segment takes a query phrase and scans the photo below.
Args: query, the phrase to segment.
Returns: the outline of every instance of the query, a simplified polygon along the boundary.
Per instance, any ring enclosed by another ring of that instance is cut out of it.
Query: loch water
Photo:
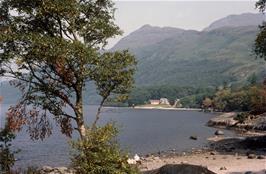
[[[120,130],[118,140],[122,148],[126,150],[132,155],[136,153],[140,155],[162,151],[166,151],[174,149],[178,152],[188,151],[194,148],[201,148],[208,145],[207,138],[214,135],[215,129],[206,126],[207,121],[216,115],[212,113],[205,113],[197,111],[156,110],[150,110],[127,108],[104,108],[101,115],[100,124],[103,124],[112,121],[116,122]],[[19,149],[21,150],[16,156],[17,160],[15,165],[19,167],[34,166],[42,166],[46,165],[53,166],[65,166],[69,164],[69,155],[71,152],[69,145],[70,139],[61,134],[57,126],[54,124],[53,134],[42,141],[32,141],[26,131],[19,132],[13,143],[15,149]],[[98,107],[89,105],[84,107],[87,124],[91,123],[94,119],[97,108]],[[9,105],[2,105],[0,124],[3,127],[4,121],[3,115],[7,112]],[[227,136],[232,136],[234,132],[224,131]],[[191,135],[199,137],[196,141],[189,138]],[[77,137],[77,134],[73,134],[74,138]]]

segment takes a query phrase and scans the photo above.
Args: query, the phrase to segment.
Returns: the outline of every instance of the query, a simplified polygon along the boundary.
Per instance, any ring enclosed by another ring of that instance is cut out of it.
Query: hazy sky
[[[239,14],[249,12],[256,13],[259,11],[255,9],[255,1],[193,1],[136,1],[123,1],[115,1],[115,6],[117,9],[115,14],[116,22],[124,32],[123,36],[125,36],[144,25],[149,24],[155,26],[168,26],[180,28],[185,29],[190,29],[201,30],[206,27],[211,23],[216,20],[231,14]],[[111,39],[108,47],[110,47],[116,43],[121,37],[117,37],[116,39]]]

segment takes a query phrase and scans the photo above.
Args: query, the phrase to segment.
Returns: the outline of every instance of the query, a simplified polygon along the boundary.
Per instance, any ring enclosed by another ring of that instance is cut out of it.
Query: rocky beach
[[[203,149],[193,149],[189,152],[184,152],[181,154],[176,154],[174,150],[169,153],[165,153],[158,155],[149,155],[141,160],[140,170],[146,174],[156,174],[165,173],[170,174],[174,171],[182,171],[186,173],[195,173],[197,171],[200,173],[211,173],[213,172],[219,174],[266,174],[266,128],[266,114],[259,117],[250,117],[243,123],[239,124],[234,118],[237,114],[233,112],[230,113],[223,113],[209,120],[207,124],[208,126],[220,128],[215,132],[213,137],[208,137],[209,145],[210,146]],[[227,128],[236,131],[238,136],[233,138],[233,137],[225,137],[221,128]],[[197,137],[190,137],[191,140],[197,140]]]

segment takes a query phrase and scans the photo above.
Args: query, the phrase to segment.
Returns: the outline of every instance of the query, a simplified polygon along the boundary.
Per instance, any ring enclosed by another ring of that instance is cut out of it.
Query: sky
[[[253,13],[258,13],[258,11],[255,7],[255,1],[238,1],[240,0],[230,1],[226,0],[220,1],[211,0],[207,1],[201,1],[197,0],[193,1],[169,1],[153,1],[149,0],[143,1],[139,0],[135,1],[121,0],[119,1],[115,1],[115,6],[116,10],[115,15],[115,22],[124,32],[122,36],[119,36],[113,39],[110,39],[107,48],[110,48],[118,41],[123,37],[129,34],[144,25],[149,24],[153,26],[158,26],[162,27],[167,26],[185,29],[201,30],[209,25],[216,20],[227,16],[233,14],[238,14],[250,12]]]

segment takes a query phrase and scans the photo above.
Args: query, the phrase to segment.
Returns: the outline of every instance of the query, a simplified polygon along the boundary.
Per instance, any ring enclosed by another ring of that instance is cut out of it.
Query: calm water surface
[[[116,121],[120,128],[119,141],[122,147],[127,150],[132,154],[145,154],[160,151],[175,149],[179,152],[201,147],[207,145],[207,140],[205,139],[213,135],[215,129],[205,126],[206,122],[215,115],[194,111],[180,111],[158,110],[142,110],[127,108],[104,108],[101,119],[101,124],[105,123],[111,120]],[[29,137],[26,132],[19,133],[13,143],[15,147],[21,149],[21,153],[17,154],[17,160],[16,165],[20,167],[40,165],[61,166],[69,164],[69,157],[70,149],[68,143],[70,140],[61,134],[55,126],[53,135],[43,141],[32,141]],[[97,106],[85,106],[86,123],[90,123],[93,121]],[[1,115],[4,115],[8,108],[8,104],[1,107]],[[195,135],[199,137],[197,141],[188,139],[191,135]],[[225,130],[225,134],[230,136],[234,133]],[[2,127],[4,118],[1,118],[1,125]]]

